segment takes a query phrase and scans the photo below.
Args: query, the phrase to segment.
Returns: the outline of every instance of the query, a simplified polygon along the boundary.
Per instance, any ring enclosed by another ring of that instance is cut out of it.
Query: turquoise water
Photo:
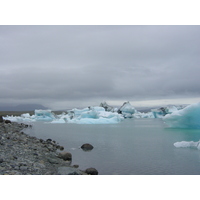
[[[200,150],[192,148],[176,148],[173,144],[179,141],[200,141],[200,130],[182,129],[175,129],[167,128],[162,119],[127,119],[118,124],[98,125],[59,124],[38,123],[34,123],[32,129],[27,129],[26,133],[36,137],[46,139],[50,138],[57,141],[60,145],[64,146],[65,150],[72,153],[72,164],[78,164],[80,169],[84,170],[89,167],[93,167],[97,169],[100,175],[179,175],[200,174]],[[81,151],[80,146],[85,143],[91,143],[95,148],[89,152]]]

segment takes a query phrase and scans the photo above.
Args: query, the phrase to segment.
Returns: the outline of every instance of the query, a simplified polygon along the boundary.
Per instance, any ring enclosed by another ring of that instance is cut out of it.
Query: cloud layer
[[[200,93],[199,65],[200,61],[199,53],[200,53],[200,26],[0,26],[0,104],[9,103],[13,104],[24,103],[39,103],[54,108],[63,108],[93,104],[99,104],[102,100],[115,101],[122,101],[127,100],[131,101],[148,100],[158,100],[164,98],[185,98],[198,97]]]

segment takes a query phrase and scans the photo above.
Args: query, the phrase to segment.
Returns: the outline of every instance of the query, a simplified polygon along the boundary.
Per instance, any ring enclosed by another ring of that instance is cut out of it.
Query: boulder
[[[86,173],[90,175],[98,175],[98,171],[94,168],[88,168],[85,170],[85,174]]]
[[[66,161],[71,161],[72,159],[72,154],[68,152],[60,152],[58,155],[58,157]]]
[[[65,149],[63,148],[65,147],[61,146],[59,147],[60,151],[63,151]]]
[[[85,143],[87,144],[84,144],[81,146],[82,150],[87,151],[89,151],[93,149],[94,148],[91,144]]]
[[[9,120],[5,120],[6,125],[7,124],[12,122]]]

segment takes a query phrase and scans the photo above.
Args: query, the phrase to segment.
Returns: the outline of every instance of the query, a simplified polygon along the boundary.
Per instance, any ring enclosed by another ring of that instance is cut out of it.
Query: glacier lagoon
[[[84,170],[89,167],[93,167],[97,169],[100,175],[182,175],[195,175],[200,174],[200,151],[199,149],[189,144],[189,148],[177,148],[176,143],[183,141],[192,141],[196,142],[200,140],[200,129],[181,129],[169,128],[162,119],[157,118],[143,118],[139,119],[133,118],[129,118],[115,124],[82,124],[66,123],[56,124],[40,122],[33,122],[33,128],[24,130],[28,134],[39,138],[46,139],[50,138],[57,141],[60,145],[64,146],[65,150],[72,153],[72,165],[77,164],[79,165],[79,169]],[[94,149],[88,152],[83,151],[80,146],[85,143],[89,143],[93,145]],[[178,147],[184,147],[181,143]]]

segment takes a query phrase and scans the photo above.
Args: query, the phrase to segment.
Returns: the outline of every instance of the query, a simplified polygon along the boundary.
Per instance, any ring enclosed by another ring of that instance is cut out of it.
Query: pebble
[[[30,136],[24,133],[23,130],[26,128],[31,128],[30,126],[22,123],[4,121],[0,123],[0,175],[45,175],[72,174],[77,174],[79,175],[86,174],[70,165],[71,163],[60,158],[59,157],[59,152],[57,152],[58,146],[61,147],[58,143],[49,139],[45,140]],[[65,170],[60,173],[60,168],[61,170],[63,166]]]

